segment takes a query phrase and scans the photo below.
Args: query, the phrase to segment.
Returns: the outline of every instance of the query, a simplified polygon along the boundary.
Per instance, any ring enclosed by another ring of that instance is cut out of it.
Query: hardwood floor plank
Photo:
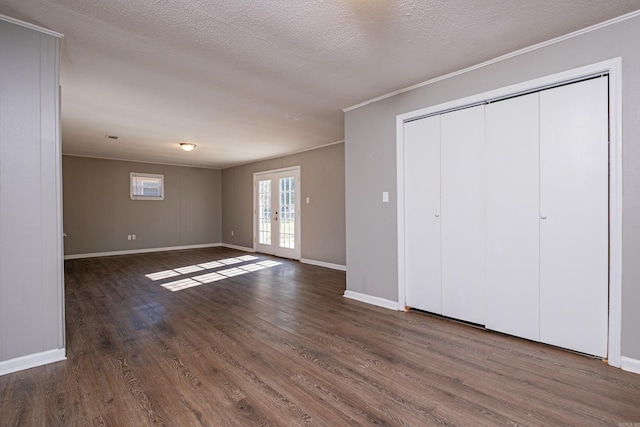
[[[0,426],[326,426],[359,425],[403,426],[494,425],[614,425],[640,422],[640,376],[607,366],[603,362],[545,345],[490,332],[418,312],[396,312],[343,298],[346,273],[259,254],[248,254],[223,247],[67,261],[65,265],[67,341],[67,360],[0,377]]]

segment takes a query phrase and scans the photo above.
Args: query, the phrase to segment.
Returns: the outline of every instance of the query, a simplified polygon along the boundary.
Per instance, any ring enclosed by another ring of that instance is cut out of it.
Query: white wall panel
[[[484,135],[484,106],[478,106],[441,115],[441,183],[442,289],[442,315],[480,324],[484,324],[485,318],[484,314],[485,238]]]
[[[43,363],[64,357],[64,340],[60,165],[58,62],[59,39],[0,19],[0,373],[9,371],[33,366],[33,359]]]
[[[487,162],[486,197],[486,327],[495,330],[533,340],[539,340],[539,161],[538,94],[534,93],[486,105],[486,158]]]
[[[440,227],[440,115],[426,118],[404,124],[405,148],[405,232],[406,304],[410,307],[441,314],[442,310]]]
[[[541,175],[540,188],[541,240],[540,337],[543,342],[603,357],[607,355],[608,295],[608,95],[607,78],[598,78],[541,92],[540,97],[540,147]]]

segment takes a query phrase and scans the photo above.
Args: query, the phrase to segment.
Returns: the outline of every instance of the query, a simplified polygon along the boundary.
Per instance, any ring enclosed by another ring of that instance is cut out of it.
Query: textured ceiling
[[[325,145],[344,139],[343,108],[512,52],[639,9],[640,0],[349,0],[331,1],[289,0],[285,1],[129,0],[0,0],[0,13],[64,34],[61,61],[63,152],[67,154],[221,168]],[[182,152],[177,144],[188,140],[198,145],[191,153]],[[119,135],[118,140],[105,139],[105,135]]]

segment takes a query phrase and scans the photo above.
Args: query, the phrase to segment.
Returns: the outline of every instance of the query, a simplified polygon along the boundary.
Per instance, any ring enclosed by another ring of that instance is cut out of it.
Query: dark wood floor
[[[206,249],[67,261],[65,270],[68,360],[0,377],[0,425],[5,426],[125,426],[382,425],[405,426],[442,425],[606,425],[619,426],[640,423],[640,376],[612,368],[600,361],[572,353],[413,312],[405,313],[382,309],[343,298],[345,273],[261,255],[222,267],[213,261],[250,255],[226,249]],[[207,268],[192,272],[186,267],[200,264]]]

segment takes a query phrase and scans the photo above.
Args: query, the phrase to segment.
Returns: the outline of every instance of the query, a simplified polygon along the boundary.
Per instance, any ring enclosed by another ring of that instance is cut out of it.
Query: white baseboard
[[[221,246],[226,248],[238,250],[248,252],[255,253],[255,249],[253,248],[246,247],[240,246],[224,243],[222,243]]]
[[[303,263],[333,269],[342,271],[346,271],[346,265],[343,265],[325,262],[301,258],[299,262]]]
[[[344,297],[366,303],[385,308],[398,311],[398,302],[382,298],[368,295],[347,290],[344,292]]]
[[[0,362],[0,376],[50,363],[66,360],[66,350],[62,348],[24,356]]]
[[[640,360],[631,358],[629,357],[621,356],[621,369],[622,369],[626,371],[638,374],[640,374]]]
[[[223,245],[220,243],[212,243],[208,244],[201,244],[180,246],[153,248],[128,250],[93,253],[77,254],[65,255],[64,260],[100,257],[120,255],[135,254],[157,252],[179,250],[218,247]]]

